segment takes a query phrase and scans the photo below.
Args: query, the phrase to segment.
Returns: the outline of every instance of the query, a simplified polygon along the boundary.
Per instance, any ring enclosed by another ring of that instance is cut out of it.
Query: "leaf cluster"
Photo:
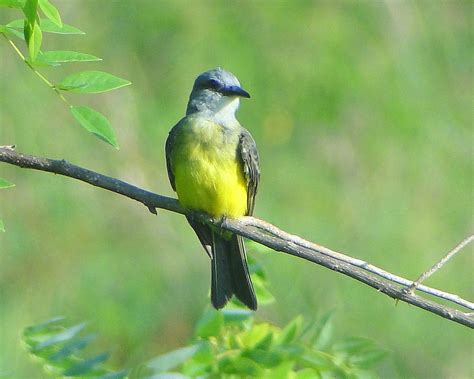
[[[73,26],[63,23],[58,9],[48,0],[0,0],[0,8],[5,7],[17,9],[22,12],[23,18],[14,20],[5,25],[0,25],[0,32],[6,39],[20,57],[46,85],[56,92],[69,108],[72,116],[82,127],[96,137],[118,149],[119,147],[115,132],[106,116],[92,107],[85,105],[74,105],[65,97],[65,93],[95,94],[113,90],[132,84],[126,80],[106,72],[96,70],[75,72],[60,80],[55,84],[48,79],[39,69],[44,68],[53,68],[65,63],[102,61],[102,59],[94,55],[70,50],[54,50],[46,51],[42,50],[43,44],[43,33],[50,33],[66,35],[80,35],[86,33]],[[19,40],[26,45],[28,52],[28,59],[22,52],[14,40]],[[0,220],[0,231],[5,231],[2,220]],[[2,184],[3,179],[0,179],[0,189],[9,187]]]
[[[136,371],[132,371],[131,377],[164,378],[168,377],[179,378],[232,378],[251,377],[284,379],[289,378],[373,378],[377,376],[369,370],[387,354],[366,338],[351,337],[332,344],[332,322],[329,314],[314,323],[305,324],[302,317],[298,316],[282,328],[266,322],[256,322],[252,312],[237,307],[220,311],[208,310],[196,325],[194,340],[190,345],[155,358]]]
[[[96,338],[95,334],[80,335],[87,323],[81,323],[70,327],[66,327],[64,317],[55,317],[43,323],[28,327],[22,332],[22,342],[28,351],[41,365],[45,372],[54,377],[91,377],[105,379],[118,379],[126,377],[127,370],[113,372],[108,370],[103,367],[104,362],[109,358],[109,353],[104,352],[85,358],[81,356],[82,351]]]
[[[113,90],[132,84],[128,81],[104,71],[82,71],[71,74],[54,84],[43,74],[38,71],[42,67],[56,67],[66,63],[101,61],[101,58],[91,54],[67,50],[59,50],[43,51],[43,33],[51,33],[67,35],[79,35],[85,33],[75,27],[63,23],[58,9],[48,0],[0,0],[0,7],[6,7],[15,8],[22,11],[23,18],[14,20],[5,25],[0,25],[0,31],[19,55],[38,76],[44,82],[59,95],[62,100],[69,106],[72,115],[82,127],[109,144],[118,149],[118,143],[115,133],[108,120],[103,114],[89,106],[76,106],[65,98],[65,93],[95,94]],[[24,41],[28,50],[28,58],[26,58],[14,42],[15,38]]]
[[[386,352],[367,339],[356,337],[349,337],[334,343],[332,311],[313,322],[304,322],[303,316],[297,316],[285,326],[281,328],[270,323],[256,320],[255,313],[245,308],[237,301],[233,300],[224,310],[207,309],[197,323],[190,343],[186,346],[159,356],[129,371],[109,372],[102,366],[109,355],[105,352],[84,359],[78,355],[95,337],[94,335],[80,335],[84,328],[84,323],[65,328],[63,318],[56,318],[41,324],[27,328],[23,333],[23,340],[29,352],[39,360],[45,371],[54,376],[83,376],[103,378],[157,379],[162,378],[232,378],[253,377],[273,379],[300,378],[373,378],[377,376],[369,370],[386,356]],[[261,305],[275,301],[267,287],[265,272],[262,266],[249,257],[252,276]]]
[[[140,379],[149,378],[233,378],[250,377],[283,379],[292,378],[377,378],[371,369],[386,356],[386,352],[366,338],[352,337],[333,343],[331,314],[326,315],[316,322],[305,324],[302,317],[298,316],[282,328],[266,322],[257,322],[252,312],[234,305],[235,306],[219,311],[212,309],[207,310],[196,325],[193,339],[188,346],[163,354],[132,370],[110,371],[103,366],[110,354],[105,352],[93,355],[86,358],[82,356],[83,351],[97,336],[93,334],[82,335],[86,323],[81,323],[67,328],[63,317],[57,317],[43,323],[26,328],[22,335],[22,340],[27,350],[40,364],[46,373],[54,377],[89,377],[105,379],[120,378]]]

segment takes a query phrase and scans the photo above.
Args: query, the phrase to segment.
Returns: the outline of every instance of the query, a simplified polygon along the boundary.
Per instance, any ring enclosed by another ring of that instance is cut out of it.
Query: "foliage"
[[[131,84],[130,82],[106,72],[98,71],[83,71],[71,74],[64,78],[57,84],[53,84],[37,69],[44,66],[57,67],[63,63],[101,61],[101,59],[93,55],[67,50],[42,51],[43,39],[43,33],[72,34],[85,34],[78,29],[62,22],[58,9],[48,0],[1,0],[0,6],[22,9],[25,19],[14,20],[5,25],[0,25],[0,31],[19,55],[38,76],[59,95],[64,102],[69,105],[71,113],[81,126],[94,135],[118,149],[118,145],[114,130],[105,116],[88,106],[73,106],[64,96],[64,92],[86,93],[90,94],[111,91]],[[29,59],[26,59],[12,39],[20,39],[24,41],[28,49]],[[40,18],[41,13],[47,18]]]
[[[283,328],[279,328],[269,323],[256,321],[252,312],[237,307],[226,309],[222,311],[208,310],[197,324],[193,344],[160,356],[152,360],[135,372],[131,377],[157,377],[161,375],[181,373],[183,378],[199,377],[208,378],[227,377],[296,378],[372,378],[377,376],[369,370],[387,354],[368,339],[352,337],[335,343],[332,342],[332,325],[329,314],[319,320],[304,326],[303,317],[298,316]]]
[[[51,87],[69,107],[72,115],[83,128],[107,143],[118,149],[118,143],[115,133],[108,120],[104,115],[88,106],[72,106],[64,96],[63,92],[89,93],[91,94],[105,92],[120,88],[131,84],[130,82],[106,72],[96,71],[84,71],[72,74],[64,78],[57,84],[53,84],[37,69],[44,66],[57,67],[63,63],[98,61],[102,60],[94,55],[71,51],[58,50],[54,51],[42,51],[43,33],[72,34],[86,34],[78,29],[62,22],[58,9],[48,0],[0,0],[0,7],[16,8],[23,11],[24,18],[12,21],[5,25],[0,25],[0,32],[7,39],[18,54],[27,64],[47,85]],[[29,59],[26,59],[12,39],[19,39],[24,41],[28,49]],[[5,231],[2,220],[0,220],[0,231]],[[40,18],[41,11],[46,18]],[[7,188],[2,185],[0,178],[0,188]]]
[[[195,377],[206,378],[258,377],[263,378],[370,378],[377,377],[369,370],[387,354],[367,338],[350,337],[334,343],[333,336],[332,312],[328,313],[315,322],[305,323],[301,315],[296,317],[285,326],[280,328],[267,322],[257,321],[254,312],[248,310],[235,300],[223,310],[208,309],[197,322],[191,342],[186,346],[159,356],[139,366],[131,371],[129,377],[134,379],[145,378],[191,378]],[[100,353],[87,359],[79,358],[77,353],[88,345],[96,337],[92,335],[79,336],[86,323],[82,323],[69,327],[64,327],[64,318],[59,317],[40,324],[26,328],[23,333],[23,341],[32,355],[38,358],[44,370],[54,376],[83,376],[105,378],[121,378],[127,376],[127,371],[107,372],[101,365],[110,356],[106,353]],[[257,292],[265,296],[259,296],[260,304],[269,304],[273,299],[268,291],[263,268],[251,259],[250,269]]]
[[[24,329],[22,335],[22,341],[29,352],[41,365],[48,374],[54,377],[92,377],[104,379],[117,379],[124,378],[127,374],[126,370],[115,372],[104,369],[103,364],[109,357],[109,353],[100,353],[87,358],[80,357],[79,353],[89,345],[96,337],[94,334],[80,335],[87,323],[82,323],[72,326],[65,327],[65,317],[56,317],[44,322]]]
[[[332,324],[329,313],[318,321],[305,326],[300,315],[281,329],[269,323],[256,321],[252,312],[235,305],[221,311],[211,309],[206,311],[196,326],[193,340],[188,346],[172,351],[157,357],[131,371],[129,378],[161,378],[170,377],[187,378],[198,377],[205,378],[222,377],[301,378],[375,378],[375,374],[368,370],[385,357],[386,352],[377,347],[372,341],[364,338],[350,337],[336,343],[332,342]],[[112,372],[104,368],[103,364],[109,357],[109,353],[100,353],[87,358],[81,358],[78,354],[96,338],[93,334],[81,335],[86,323],[66,327],[64,318],[57,317],[43,323],[26,328],[23,332],[22,339],[27,349],[37,360],[48,374],[54,377],[91,377],[104,379],[123,378],[127,376],[127,370]]]

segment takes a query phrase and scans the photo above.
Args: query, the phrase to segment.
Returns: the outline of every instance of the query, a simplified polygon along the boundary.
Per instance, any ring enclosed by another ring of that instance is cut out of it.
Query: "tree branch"
[[[466,238],[458,244],[444,257],[427,271],[418,277],[415,282],[412,283],[406,290],[413,293],[417,287],[419,289],[420,284],[429,277],[441,268],[445,264],[464,247],[474,240],[474,235],[470,235],[470,236]]]
[[[394,283],[406,286],[412,285],[413,281],[396,276],[363,261],[349,257],[285,232],[266,222],[252,217],[244,217],[237,219],[212,220],[202,214],[195,215],[202,221],[213,224],[262,244],[274,250],[293,255],[342,273],[363,283],[395,299],[408,303],[445,318],[474,329],[474,320],[470,314],[442,305],[430,300],[421,297]],[[155,209],[159,208],[182,214],[186,213],[177,200],[150,192],[127,183],[69,163],[64,160],[56,160],[32,156],[19,153],[8,147],[0,147],[0,161],[20,167],[44,171],[67,176],[133,199],[145,205],[151,212],[156,213]],[[421,285],[417,289],[437,297],[454,302],[467,308],[473,310],[474,304],[455,295]]]

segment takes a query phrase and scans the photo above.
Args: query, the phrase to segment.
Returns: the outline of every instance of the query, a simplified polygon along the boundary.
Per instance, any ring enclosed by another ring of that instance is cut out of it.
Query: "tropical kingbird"
[[[176,192],[182,206],[190,211],[204,212],[214,218],[236,218],[246,215],[252,215],[260,174],[258,153],[255,142],[250,133],[240,125],[235,116],[241,97],[250,98],[249,93],[242,89],[238,80],[233,74],[218,67],[200,74],[195,81],[188,103],[185,117],[172,128],[166,142],[166,153],[168,174],[171,185]],[[189,214],[187,218],[211,260],[211,302],[216,309],[222,308],[233,295],[253,311],[257,309],[257,301],[247,266],[244,242],[242,237],[199,222]]]

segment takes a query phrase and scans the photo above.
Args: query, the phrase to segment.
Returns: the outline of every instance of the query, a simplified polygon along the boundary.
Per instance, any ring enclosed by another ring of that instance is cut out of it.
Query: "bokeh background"
[[[256,138],[261,156],[262,178],[255,215],[289,231],[407,278],[415,278],[473,230],[472,207],[473,164],[472,74],[472,1],[235,1],[103,1],[55,0],[65,22],[85,30],[86,36],[44,35],[44,50],[68,49],[99,55],[104,61],[42,70],[53,82],[82,69],[106,70],[134,82],[132,86],[104,95],[67,96],[74,104],[92,105],[110,117],[122,148],[117,151],[90,135],[74,122],[65,104],[23,65],[5,40],[0,43],[0,144],[16,144],[18,151],[67,160],[172,197],[165,166],[164,145],[169,129],[183,116],[190,88],[197,74],[219,65],[235,73],[253,98],[242,103],[238,118]],[[113,348],[113,365],[127,368],[187,343],[191,337],[193,325],[208,304],[209,262],[184,217],[163,211],[154,216],[138,203],[73,180],[0,164],[0,176],[18,185],[0,194],[0,214],[8,231],[0,235],[0,371],[16,378],[34,378],[38,371],[18,342],[21,328],[61,314],[75,322],[89,319],[104,348]],[[259,309],[257,318],[282,325],[299,313],[309,320],[334,309],[336,336],[365,336],[375,340],[392,354],[378,369],[381,377],[426,378],[473,378],[473,338],[469,329],[389,298],[353,280],[296,258],[275,253],[254,254],[266,266],[276,303]],[[467,248],[429,281],[429,285],[473,299],[472,249]],[[0,23],[19,17],[17,12],[2,9]]]

